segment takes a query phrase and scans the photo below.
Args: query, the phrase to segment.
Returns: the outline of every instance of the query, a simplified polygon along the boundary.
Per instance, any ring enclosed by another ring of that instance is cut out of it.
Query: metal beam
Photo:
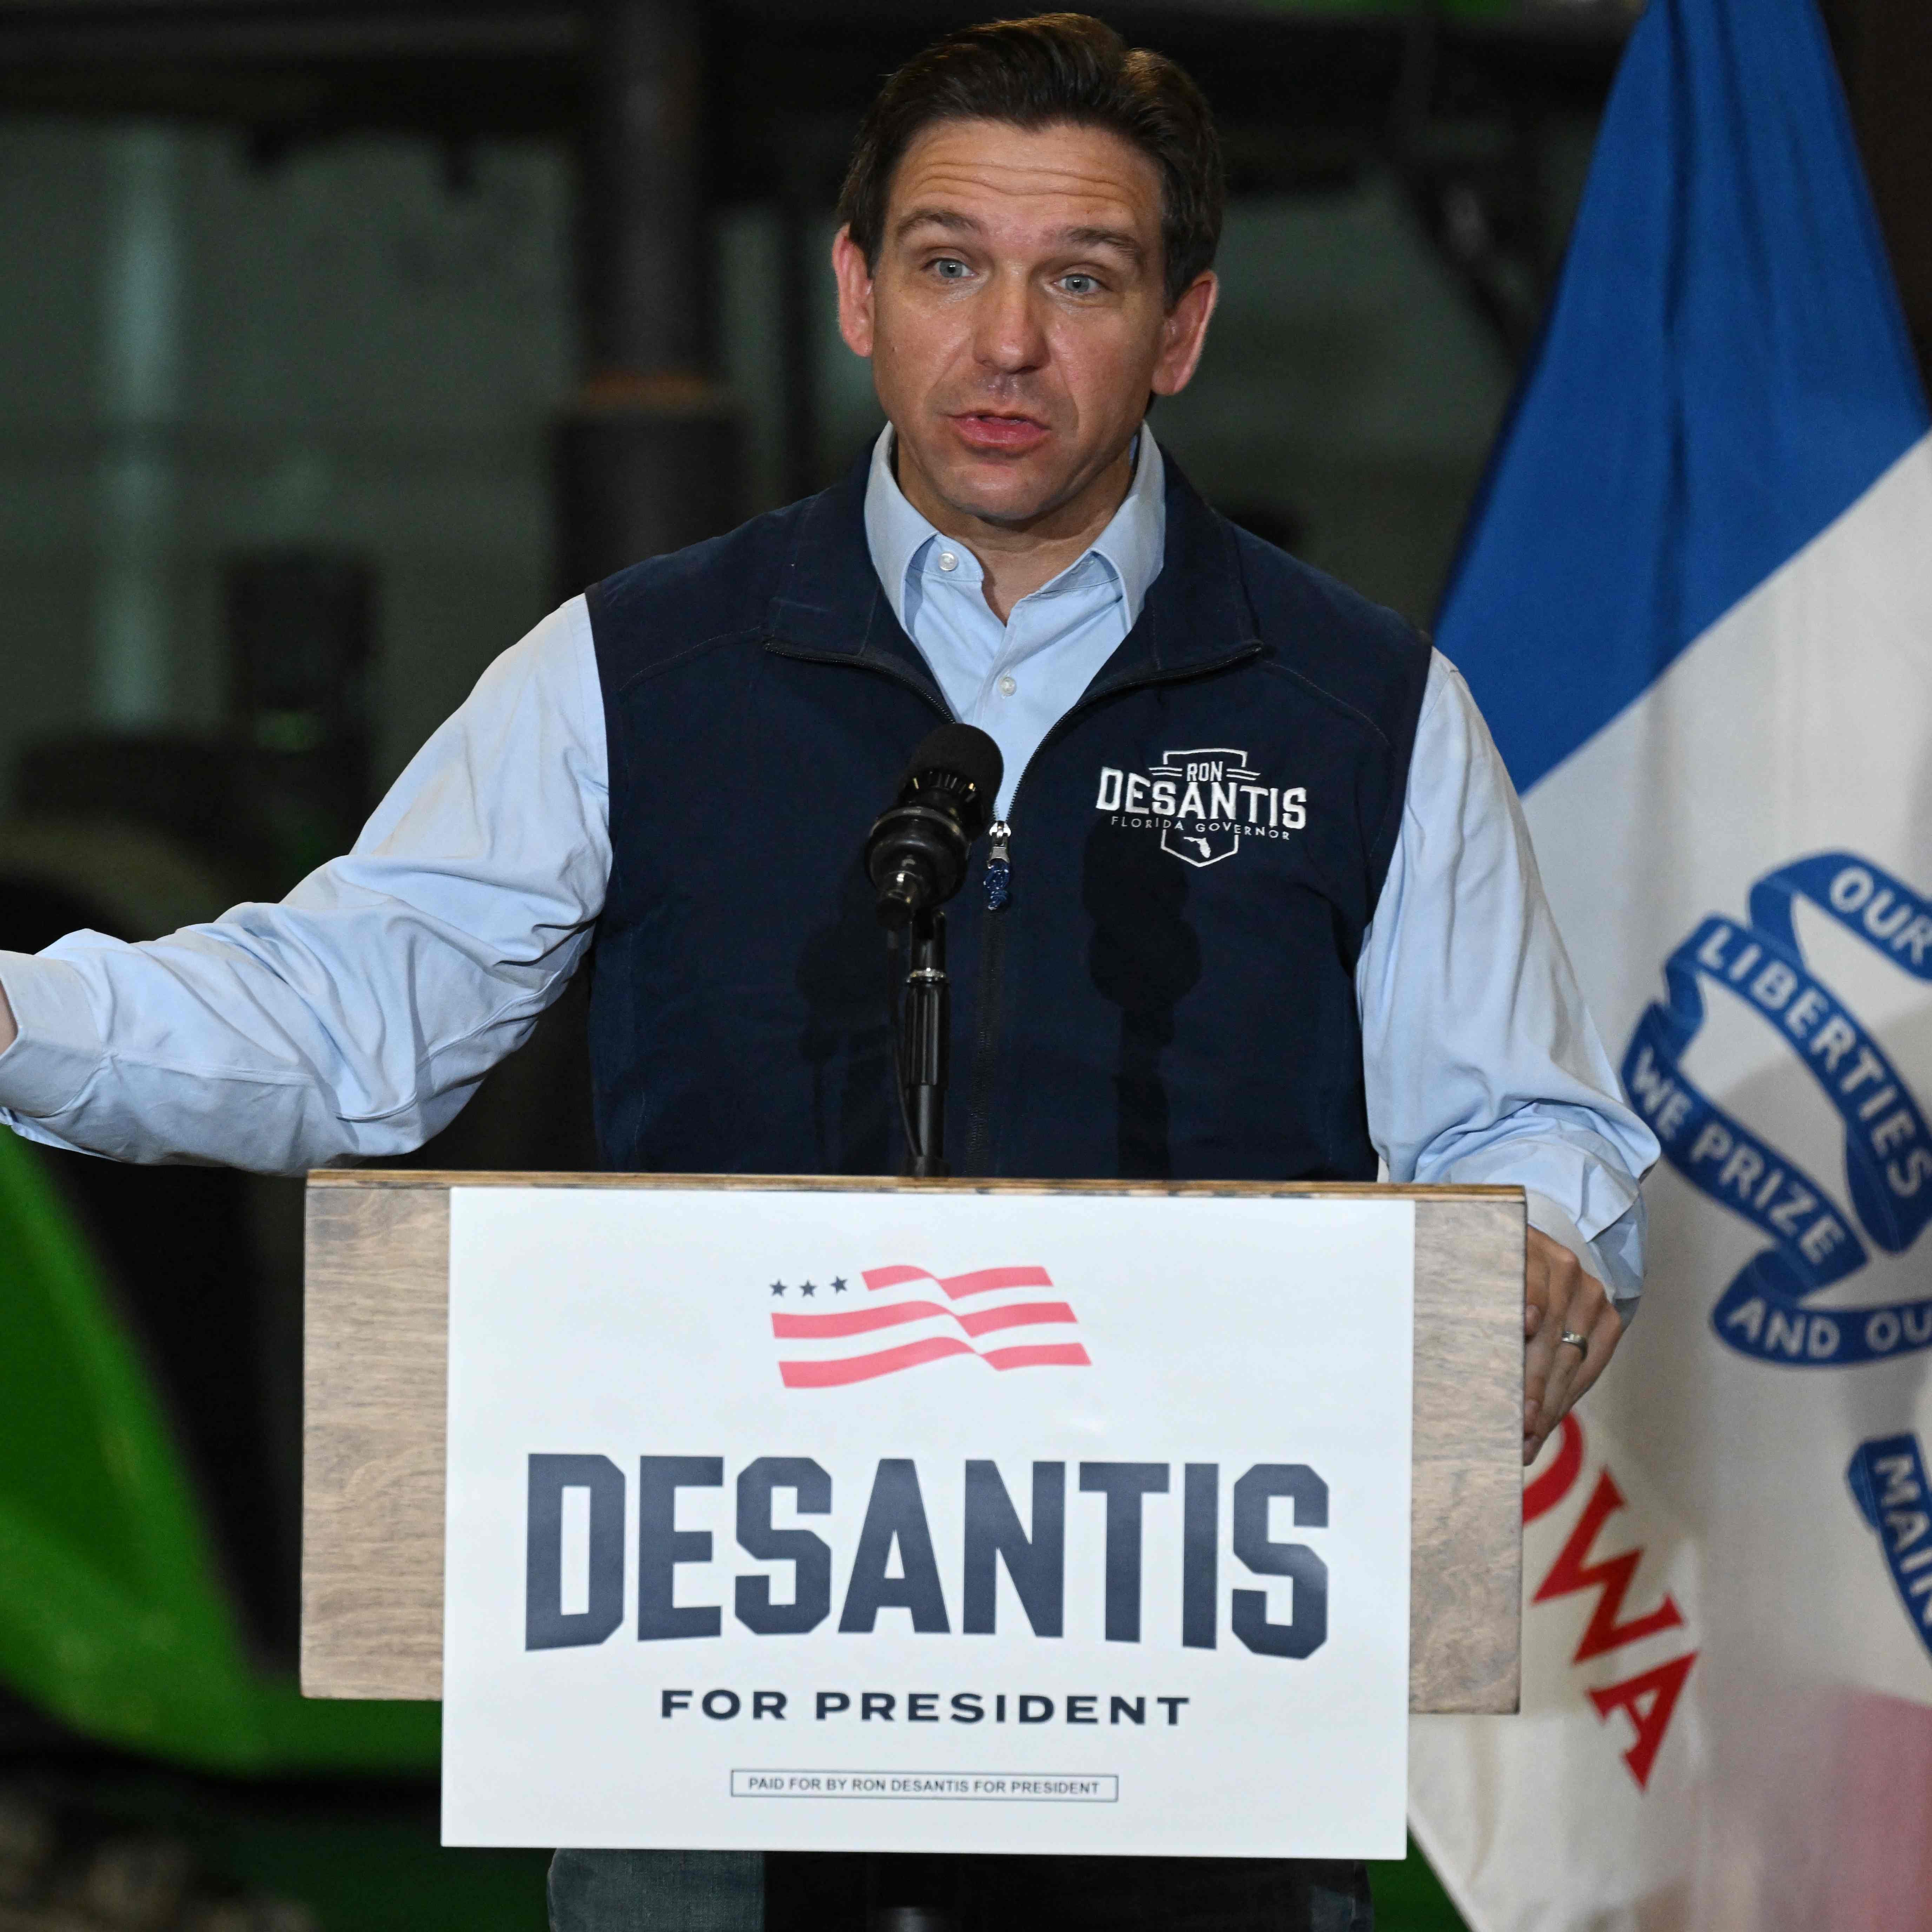
[[[586,376],[582,392],[559,426],[556,444],[560,589],[571,592],[632,562],[723,532],[743,512],[739,422],[730,400],[716,384],[715,267],[704,177],[706,101],[704,26],[697,0],[607,0],[598,14],[589,124],[580,145],[580,224]]]
[[[1922,370],[1932,383],[1932,9],[1922,0],[1838,0],[1828,12],[1866,170]]]

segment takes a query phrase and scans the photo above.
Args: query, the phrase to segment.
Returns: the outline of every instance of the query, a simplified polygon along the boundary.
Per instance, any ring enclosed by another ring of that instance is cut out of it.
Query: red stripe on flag
[[[863,1271],[862,1276],[869,1291],[876,1291],[915,1280],[932,1280],[952,1299],[1007,1288],[1053,1286],[1051,1276],[1044,1268],[1032,1265],[992,1268],[940,1278],[925,1270],[902,1264]]]
[[[862,1276],[869,1290],[877,1290],[914,1280],[937,1280],[928,1270],[907,1265],[894,1265],[878,1269],[862,1271]]]
[[[1070,1305],[1064,1302],[1010,1304],[994,1308],[960,1314],[945,1310],[968,1334],[975,1336],[1011,1328],[1048,1323],[1076,1324],[1076,1318]]]
[[[898,1324],[935,1317],[958,1320],[950,1309],[929,1301],[908,1302],[805,1315],[773,1313],[771,1318],[774,1336],[782,1339],[836,1338],[869,1332]]]
[[[974,1352],[966,1342],[940,1336],[856,1357],[821,1361],[783,1360],[779,1365],[784,1384],[786,1387],[811,1388],[843,1385],[887,1375],[946,1356]]]
[[[1002,1370],[1036,1366],[1091,1366],[1090,1360],[1083,1346],[1076,1343],[1020,1346],[982,1352],[980,1358],[996,1370]]]
[[[949,1298],[955,1299],[1001,1288],[1027,1287],[1052,1287],[1052,1277],[1043,1268],[1034,1265],[986,1268],[950,1277],[939,1278],[939,1285]]]

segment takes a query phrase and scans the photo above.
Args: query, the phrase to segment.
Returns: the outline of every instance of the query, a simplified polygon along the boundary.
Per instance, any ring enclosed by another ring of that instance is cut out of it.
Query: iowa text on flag
[[[1077,1317],[1065,1300],[1038,1298],[1036,1291],[1054,1286],[1047,1270],[1035,1264],[994,1267],[942,1277],[917,1266],[894,1264],[862,1271],[868,1298],[862,1304],[808,1312],[772,1312],[772,1334],[779,1342],[807,1345],[802,1351],[782,1352],[778,1367],[785,1387],[803,1388],[836,1387],[875,1378],[951,1356],[972,1355],[994,1370],[1091,1365],[1077,1334]]]

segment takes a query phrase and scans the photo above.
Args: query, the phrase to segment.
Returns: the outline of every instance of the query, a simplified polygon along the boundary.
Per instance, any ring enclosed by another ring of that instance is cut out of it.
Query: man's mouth
[[[1046,425],[1034,418],[1016,412],[992,411],[968,411],[953,414],[949,418],[959,436],[971,448],[988,453],[1018,453],[1030,450],[1046,438],[1049,433]]]

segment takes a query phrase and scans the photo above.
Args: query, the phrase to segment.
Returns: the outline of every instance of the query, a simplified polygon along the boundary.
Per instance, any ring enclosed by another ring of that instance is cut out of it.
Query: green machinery
[[[211,1533],[157,1396],[116,1307],[102,1270],[28,1144],[0,1135],[0,1680],[32,1706],[87,1738],[200,1770],[247,1774],[326,1771],[398,1773],[433,1769],[440,1750],[440,1706],[304,1701],[292,1679],[266,1673],[250,1660],[236,1609],[219,1576]]]

